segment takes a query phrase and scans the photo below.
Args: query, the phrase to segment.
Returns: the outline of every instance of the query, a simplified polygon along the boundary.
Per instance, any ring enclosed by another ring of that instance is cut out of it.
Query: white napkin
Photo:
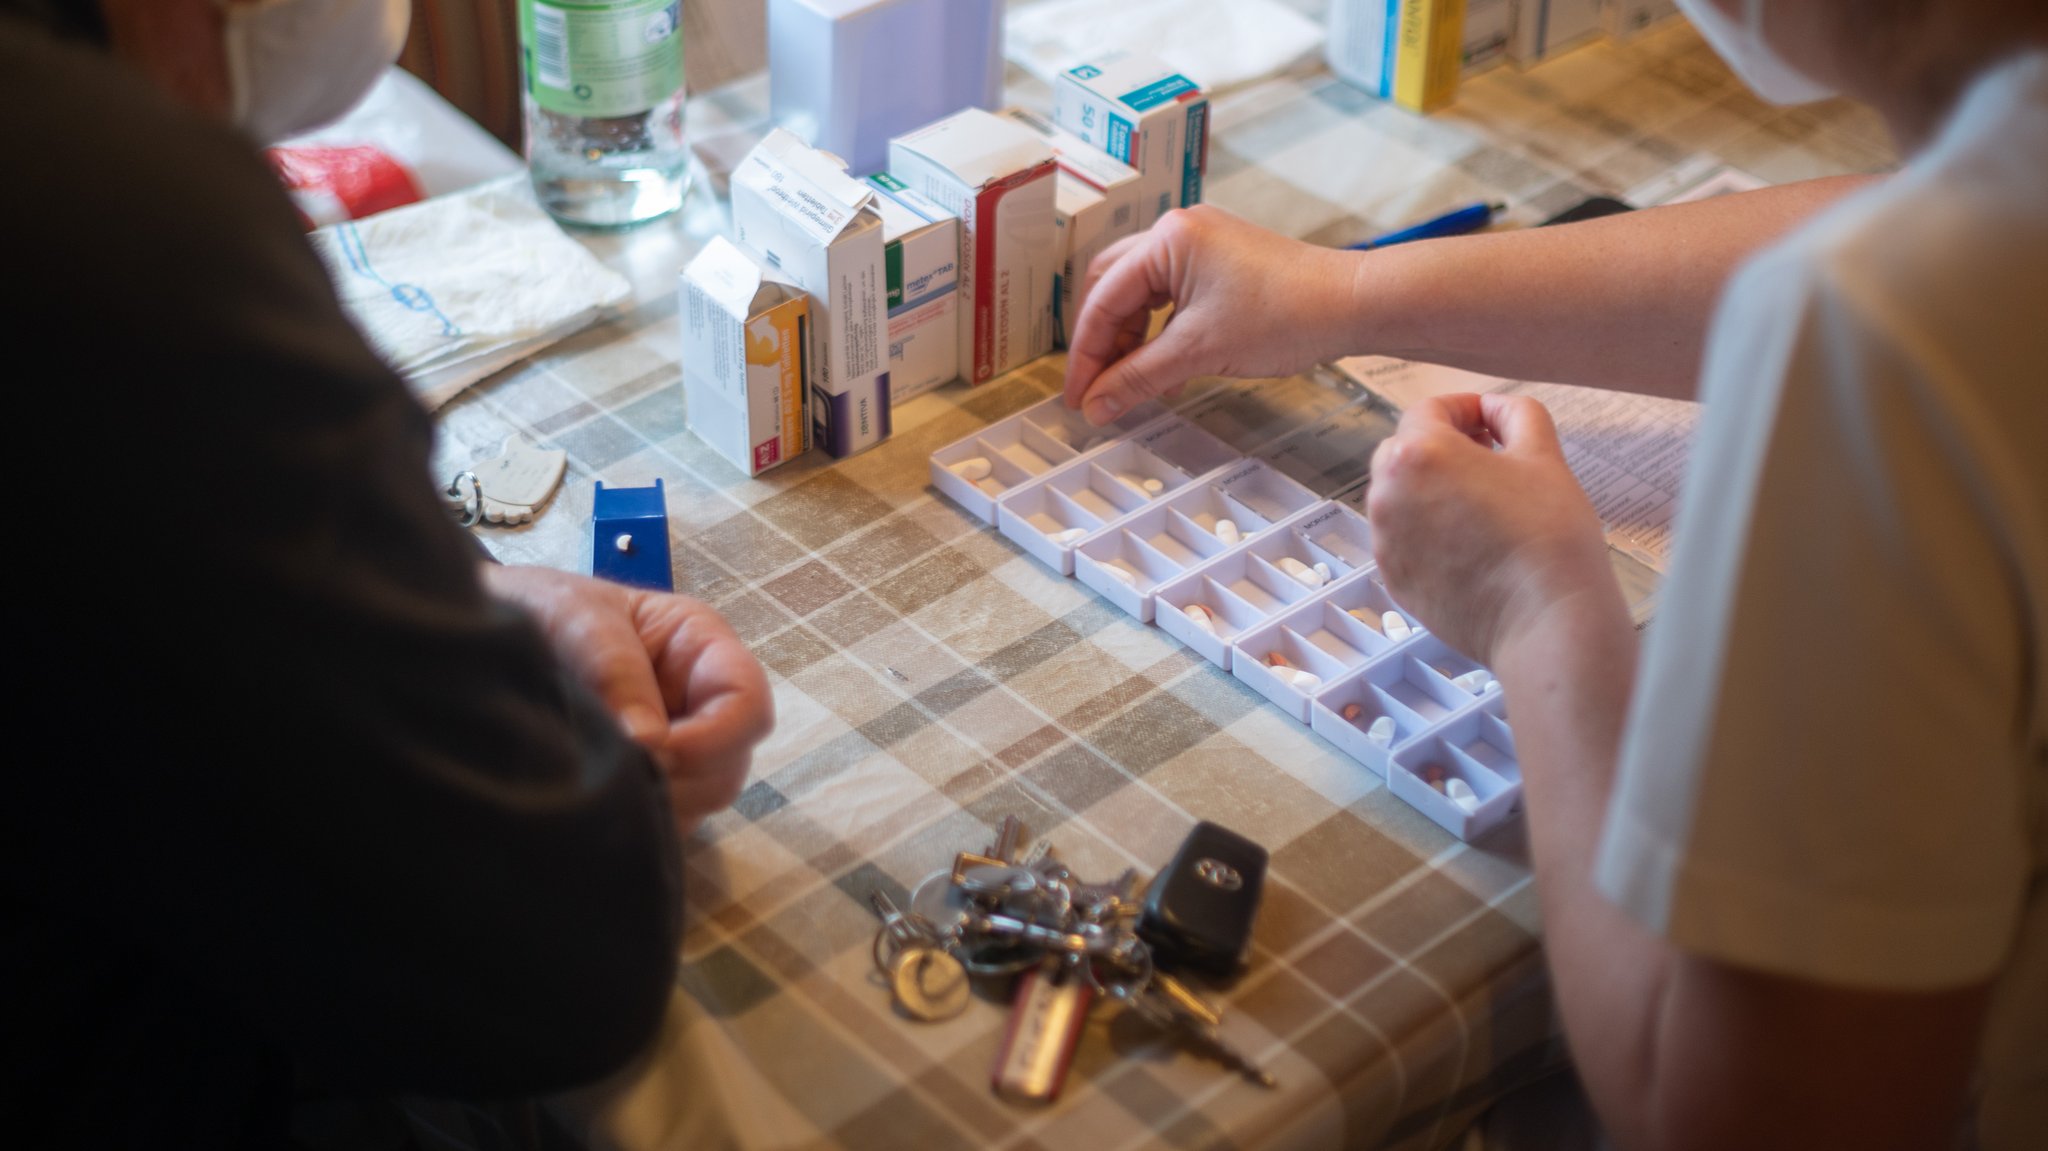
[[[1324,28],[1276,0],[1045,0],[1012,10],[1006,22],[1006,55],[1049,84],[1060,71],[1081,62],[1120,50],[1142,51],[1158,57],[1213,93],[1281,72],[1322,47]]]
[[[565,234],[539,206],[523,172],[455,195],[434,198],[358,221],[320,228],[311,236],[346,307],[371,344],[411,385],[428,408],[437,408],[469,385],[586,325],[630,294],[630,283]]]

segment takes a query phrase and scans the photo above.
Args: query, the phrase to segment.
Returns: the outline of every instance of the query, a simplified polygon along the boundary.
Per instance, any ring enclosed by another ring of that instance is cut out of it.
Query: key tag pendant
[[[446,495],[452,508],[467,526],[481,520],[505,526],[529,523],[557,489],[566,471],[566,452],[559,449],[540,449],[516,432],[506,438],[497,456],[483,461],[451,483]],[[469,492],[462,491],[464,479],[469,480]],[[455,507],[458,498],[463,502],[460,508]]]

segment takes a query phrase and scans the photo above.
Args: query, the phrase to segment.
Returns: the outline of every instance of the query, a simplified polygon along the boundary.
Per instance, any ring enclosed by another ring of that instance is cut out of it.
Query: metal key
[[[995,842],[985,853],[1007,864],[1014,864],[1027,836],[1027,828],[1016,815],[1005,816],[999,828]]]
[[[1163,972],[1155,972],[1150,984],[1151,993],[1129,1003],[1142,1016],[1171,1033],[1192,1038],[1211,1056],[1249,1081],[1269,1089],[1277,1087],[1277,1080],[1222,1038],[1219,1031],[1220,1011],[1172,976]]]
[[[891,979],[895,960],[905,951],[914,948],[944,950],[948,940],[927,917],[900,909],[885,892],[877,890],[871,894],[870,901],[882,921],[871,948],[871,957],[877,970]]]

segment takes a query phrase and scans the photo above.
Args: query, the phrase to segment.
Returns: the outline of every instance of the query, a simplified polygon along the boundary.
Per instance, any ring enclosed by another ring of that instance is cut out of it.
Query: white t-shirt
[[[1706,406],[1663,607],[1649,634],[1596,873],[1605,894],[1686,951],[1753,968],[1854,988],[1929,990],[1997,980],[1981,1058],[1977,1140],[1988,1149],[2048,1148],[2048,52],[2015,58],[1977,80],[1934,145],[1895,177],[1839,203],[1750,263],[1730,284],[1713,326],[1701,390]]]

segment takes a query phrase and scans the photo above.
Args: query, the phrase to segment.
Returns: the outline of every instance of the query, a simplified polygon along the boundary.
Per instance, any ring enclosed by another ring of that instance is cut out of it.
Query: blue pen
[[[1459,209],[1410,227],[1385,234],[1376,238],[1347,246],[1348,250],[1367,250],[1410,241],[1449,236],[1472,232],[1486,226],[1495,214],[1503,210],[1506,205],[1497,203],[1478,203]]]

